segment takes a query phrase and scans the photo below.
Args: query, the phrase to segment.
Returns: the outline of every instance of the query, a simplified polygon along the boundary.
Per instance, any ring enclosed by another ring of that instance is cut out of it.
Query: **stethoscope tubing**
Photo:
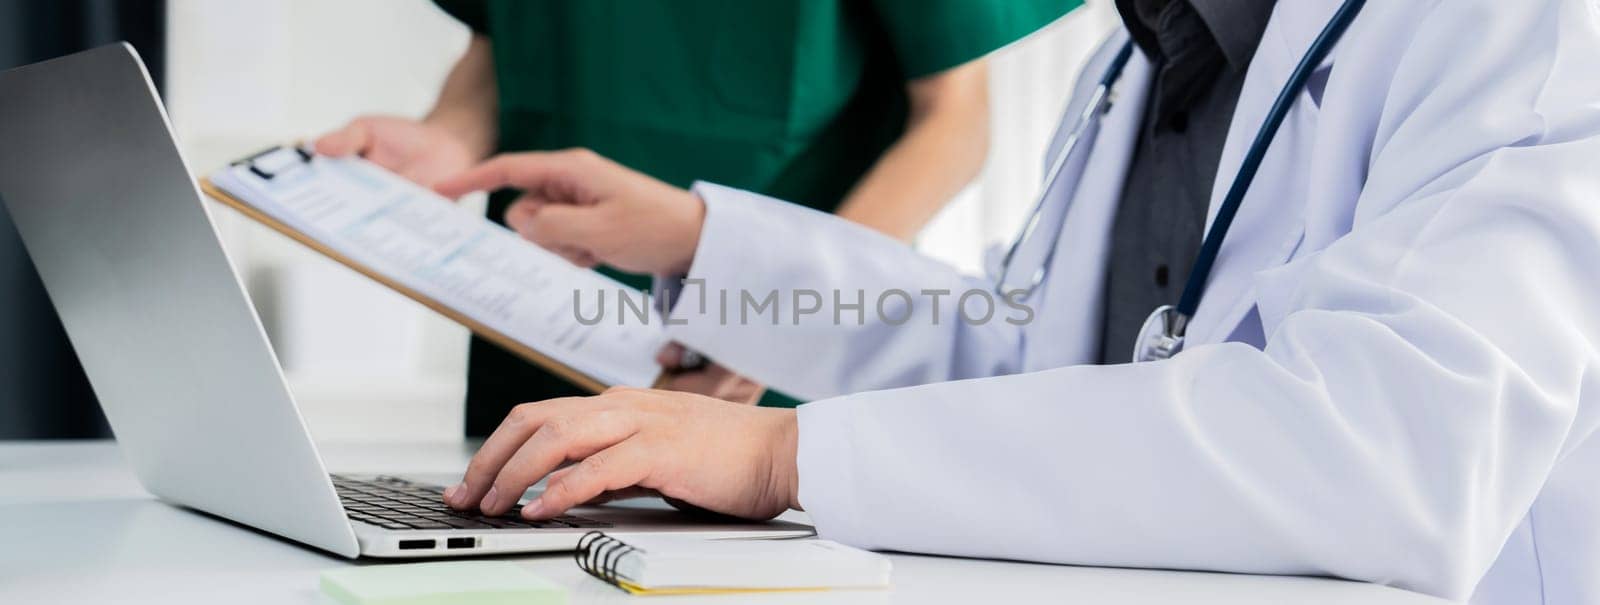
[[[1332,50],[1364,6],[1366,0],[1345,0],[1310,46],[1275,99],[1262,125],[1258,130],[1206,233],[1166,332],[1181,344],[1189,320],[1195,313],[1223,242],[1276,135],[1310,78]],[[1016,254],[1035,233],[1050,195],[1069,157],[1075,150],[1098,113],[1109,110],[1110,92],[1120,78],[1133,52],[1133,42],[1125,42],[1102,76],[1089,103],[1074,125],[1068,138],[1054,160],[1043,187],[1022,230],[1011,244],[1002,260],[996,288],[1003,295]],[[1027,288],[1021,291],[1023,299],[1031,295],[1042,283],[1046,266],[1050,264],[1058,243],[1052,242]]]
[[[1364,5],[1365,0],[1346,0],[1312,44],[1273,103],[1267,117],[1248,150],[1235,177],[1230,186],[1204,239],[1194,265],[1190,272],[1176,309],[1185,325],[1194,315],[1224,239],[1279,129],[1312,75],[1333,48]]]
[[[1108,66],[1089,101],[1077,118],[1067,138],[1053,160],[1039,195],[1032,207],[1023,228],[1011,243],[1001,261],[1000,270],[995,287],[997,294],[1004,296],[1009,293],[1005,290],[1016,255],[1025,243],[1031,239],[1039,224],[1050,195],[1067,163],[1085,135],[1096,116],[1109,110],[1112,89],[1132,56],[1134,46],[1130,40],[1124,44]],[[1020,290],[1022,299],[1029,297],[1043,281],[1045,267],[1050,263],[1057,246],[1058,240],[1050,242],[1049,248],[1026,288]]]

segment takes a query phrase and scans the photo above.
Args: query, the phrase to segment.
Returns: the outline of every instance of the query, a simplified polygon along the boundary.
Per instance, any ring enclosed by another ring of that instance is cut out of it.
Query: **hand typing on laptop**
[[[463,483],[445,490],[445,502],[458,510],[478,508],[486,515],[500,515],[511,509],[529,486],[549,476],[543,494],[522,508],[524,518],[547,519],[610,492],[640,487],[716,512],[752,519],[772,518],[790,508],[799,508],[796,457],[798,435],[795,411],[742,405],[693,394],[643,389],[613,388],[599,397],[567,398],[520,405],[512,411],[471,460]],[[558,470],[567,461],[577,464]]]

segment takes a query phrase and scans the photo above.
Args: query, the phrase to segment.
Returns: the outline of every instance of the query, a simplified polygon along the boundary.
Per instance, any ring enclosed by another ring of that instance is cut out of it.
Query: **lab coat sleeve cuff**
[[[684,275],[670,274],[658,274],[652,276],[651,293],[651,298],[654,303],[655,310],[665,316],[671,313],[674,302],[680,300],[682,295]]]
[[[847,397],[814,402],[802,405],[797,409],[798,435],[796,466],[799,476],[798,499],[821,537],[849,543],[862,543],[867,537],[861,528],[854,469],[861,463],[855,452],[853,402]]]
[[[751,343],[737,330],[728,329],[727,304],[737,305],[739,292],[743,290],[762,291],[776,285],[763,283],[774,255],[782,254],[781,212],[771,207],[782,202],[744,191],[699,181],[691,189],[706,205],[706,215],[690,272],[678,286],[668,314],[667,333],[671,339],[715,358],[739,358],[748,354]]]

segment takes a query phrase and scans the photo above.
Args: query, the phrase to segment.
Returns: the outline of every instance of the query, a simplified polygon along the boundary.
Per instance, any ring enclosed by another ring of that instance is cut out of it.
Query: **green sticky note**
[[[458,561],[350,567],[324,571],[321,576],[321,591],[342,605],[565,605],[566,589],[516,565],[500,561]]]

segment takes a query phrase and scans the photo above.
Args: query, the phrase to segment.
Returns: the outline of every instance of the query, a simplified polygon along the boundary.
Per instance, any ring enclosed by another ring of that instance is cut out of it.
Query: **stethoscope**
[[[1199,305],[1201,296],[1223,241],[1272,141],[1298,96],[1315,70],[1333,48],[1364,5],[1365,0],[1346,0],[1314,41],[1281,90],[1247,152],[1203,240],[1195,264],[1188,277],[1177,305],[1164,305],[1153,311],[1145,321],[1134,344],[1133,361],[1138,362],[1168,359],[1182,350],[1188,325]],[[995,287],[998,294],[1017,300],[1026,299],[1041,285],[1060,238],[1054,238],[1028,284],[1022,288],[1007,289],[1006,285],[1016,256],[1037,230],[1052,190],[1063,171],[1097,121],[1112,106],[1112,91],[1132,55],[1134,45],[1131,41],[1124,44],[1110,63],[1082,112],[1078,116],[1046,174],[1043,188],[1020,232],[1013,240],[1002,260]]]

